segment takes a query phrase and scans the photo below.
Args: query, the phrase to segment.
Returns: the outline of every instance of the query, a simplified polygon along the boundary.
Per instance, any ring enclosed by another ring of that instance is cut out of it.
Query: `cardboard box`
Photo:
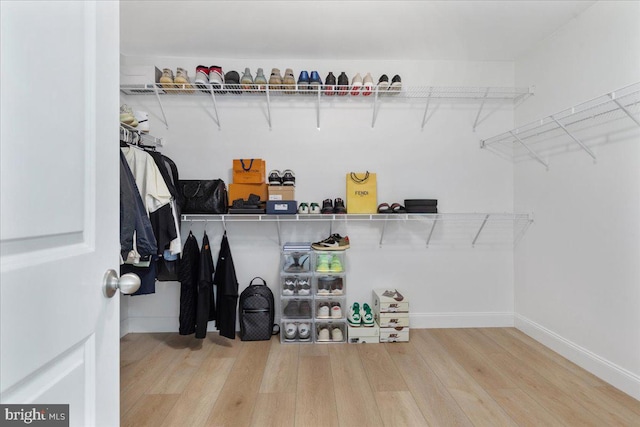
[[[268,200],[266,203],[266,213],[269,214],[281,215],[290,214],[297,214],[297,201],[284,200],[280,201]]]
[[[393,328],[398,327],[409,327],[409,317],[408,313],[379,313],[376,311],[374,311],[374,317],[376,321],[377,321],[381,328],[385,328],[389,327]]]
[[[267,190],[267,184],[240,184],[232,183],[228,185],[228,202],[231,207],[234,200],[239,199],[248,200],[249,194],[255,194],[260,196],[260,201],[266,201],[268,193]]]
[[[405,328],[380,328],[380,335],[379,339],[381,343],[392,342],[409,342],[409,328],[407,327]]]
[[[295,186],[268,186],[268,200],[277,200],[275,201],[284,200],[295,200]]]
[[[409,313],[409,304],[408,300],[401,291],[399,292],[395,289],[373,289],[373,310],[382,313]],[[400,298],[401,295],[403,300],[399,301],[395,298]]]
[[[358,327],[354,327],[349,325],[348,328],[348,343],[379,343],[380,328],[376,325],[372,327],[366,327],[362,326]]]

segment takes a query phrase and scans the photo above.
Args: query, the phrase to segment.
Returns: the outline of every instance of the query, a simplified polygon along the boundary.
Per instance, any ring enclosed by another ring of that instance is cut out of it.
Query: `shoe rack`
[[[281,253],[280,289],[281,343],[343,343],[347,342],[346,311],[346,251],[331,251],[323,252],[311,250],[287,250],[283,249]]]
[[[380,90],[376,86],[368,97],[361,94],[352,95],[351,86],[336,86],[331,96],[320,86],[301,88],[294,86],[286,88],[280,85],[266,85],[263,90],[254,85],[241,86],[236,84],[215,88],[210,84],[188,85],[174,84],[170,87],[163,87],[159,84],[121,85],[119,90],[126,95],[137,95],[156,96],[166,127],[169,127],[162,100],[165,96],[210,97],[214,123],[221,129],[220,117],[218,113],[219,101],[227,99],[252,99],[265,101],[267,109],[267,122],[270,130],[273,125],[271,111],[272,102],[279,98],[292,99],[316,103],[316,126],[320,129],[322,105],[330,102],[363,102],[372,104],[371,128],[374,128],[380,108],[383,103],[416,103],[425,104],[421,127],[424,128],[434,111],[433,107],[436,102],[465,102],[478,104],[478,110],[473,126],[473,130],[493,112],[482,114],[488,104],[519,104],[534,93],[534,88],[502,87],[460,87],[414,86],[403,87],[398,90]]]
[[[343,227],[348,228],[348,224],[367,222],[379,230],[379,247],[383,246],[385,237],[392,233],[407,232],[423,238],[427,248],[431,246],[442,245],[449,247],[475,247],[482,246],[517,245],[533,222],[533,215],[526,213],[449,213],[427,214],[393,213],[395,214],[307,214],[285,215],[196,215],[198,214],[182,215],[182,222],[197,223],[219,223],[224,230],[233,229],[233,224],[249,222],[260,223],[272,228],[277,234],[278,246],[282,246],[282,229],[285,225],[290,228],[299,226],[303,231],[309,223],[318,223],[327,227],[328,235],[333,234],[334,230]]]

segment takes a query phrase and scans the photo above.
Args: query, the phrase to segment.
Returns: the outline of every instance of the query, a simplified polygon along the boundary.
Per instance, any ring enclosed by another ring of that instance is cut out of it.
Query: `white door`
[[[69,404],[71,426],[118,426],[119,419],[119,294],[109,300],[103,295],[102,282],[106,269],[119,269],[119,178],[118,133],[119,30],[118,1],[5,1],[0,2],[1,42],[0,246],[0,404]]]

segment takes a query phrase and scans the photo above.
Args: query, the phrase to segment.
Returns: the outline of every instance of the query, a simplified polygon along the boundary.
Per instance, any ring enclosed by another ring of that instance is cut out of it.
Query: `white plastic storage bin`
[[[335,322],[331,321],[327,322],[320,321],[316,321],[314,333],[315,342],[320,343],[345,343],[347,338],[347,330],[345,322]]]
[[[314,317],[317,321],[338,320],[342,320],[346,319],[346,313],[347,309],[346,302],[346,298],[342,297],[329,297],[317,296],[314,300]]]
[[[286,297],[282,297],[281,301],[282,307],[282,319],[307,319],[311,321],[313,313],[313,304],[314,302],[312,298]]]
[[[318,274],[343,273],[347,271],[345,261],[346,260],[345,251],[314,251],[314,255],[313,270]]]
[[[306,274],[300,274],[294,275],[285,273],[281,273],[280,288],[282,297],[290,297],[294,296],[299,297],[308,297],[312,295],[312,276],[310,273]]]
[[[312,251],[283,251],[281,254],[281,264],[283,273],[310,273],[312,270]]]
[[[346,274],[324,274],[316,273],[313,279],[313,293],[317,296],[327,296],[338,297],[346,295]]]
[[[281,343],[296,343],[303,342],[310,343],[314,341],[313,324],[311,320],[306,321],[306,320],[295,321],[289,320],[283,320],[281,323],[281,332],[280,330]]]

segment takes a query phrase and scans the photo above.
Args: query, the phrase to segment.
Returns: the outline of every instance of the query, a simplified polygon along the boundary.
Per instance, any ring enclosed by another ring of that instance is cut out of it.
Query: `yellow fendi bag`
[[[347,212],[350,214],[373,214],[377,212],[377,182],[376,174],[368,172],[362,173],[357,173],[351,172],[346,175],[346,194]]]

